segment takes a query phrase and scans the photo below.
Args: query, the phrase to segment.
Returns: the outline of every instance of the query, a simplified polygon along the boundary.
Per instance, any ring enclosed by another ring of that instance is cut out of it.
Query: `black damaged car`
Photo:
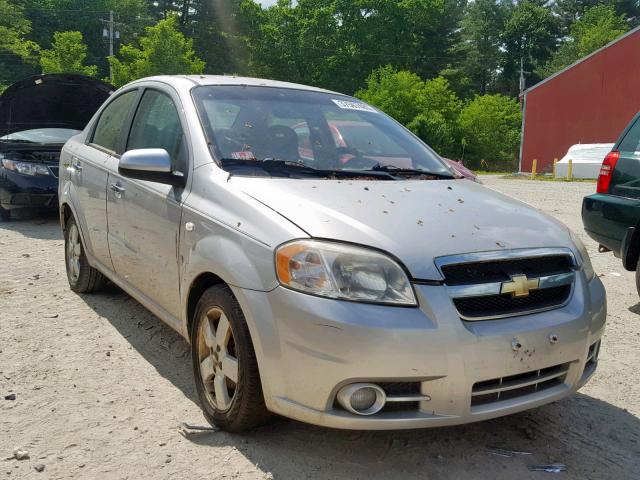
[[[71,137],[81,132],[92,116],[113,91],[114,87],[94,78],[69,74],[47,74],[27,78],[11,85],[0,96],[0,221],[9,219],[13,210],[25,208],[57,209],[58,165],[59,155],[63,145]]]

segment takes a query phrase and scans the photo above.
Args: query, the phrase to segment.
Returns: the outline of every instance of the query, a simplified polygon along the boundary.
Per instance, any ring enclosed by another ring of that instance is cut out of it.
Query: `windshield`
[[[14,141],[32,143],[59,144],[63,144],[71,137],[81,132],[80,130],[60,128],[41,128],[39,129],[31,129],[13,133],[0,137],[0,141]]]
[[[316,170],[350,172],[413,170],[449,178],[452,172],[436,154],[403,127],[385,114],[356,99],[336,94],[282,88],[239,86],[203,86],[195,88],[193,94],[199,114],[216,156],[225,168],[267,161],[278,161]]]

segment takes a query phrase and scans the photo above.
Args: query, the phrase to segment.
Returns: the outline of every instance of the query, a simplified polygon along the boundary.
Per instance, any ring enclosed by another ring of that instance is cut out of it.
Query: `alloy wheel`
[[[207,313],[205,317],[200,323],[198,335],[198,353],[199,369],[207,399],[211,406],[220,411],[226,411],[230,408],[234,398],[238,383],[239,365],[233,332],[226,316],[220,308],[212,308]]]
[[[81,243],[77,226],[73,223],[69,229],[67,240],[66,252],[67,258],[67,268],[72,281],[76,282],[80,275]]]

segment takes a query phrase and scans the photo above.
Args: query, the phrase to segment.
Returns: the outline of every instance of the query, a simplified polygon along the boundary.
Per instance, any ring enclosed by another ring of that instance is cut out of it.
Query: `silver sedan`
[[[69,284],[78,293],[94,292],[110,279],[190,341],[197,390],[207,419],[228,431],[242,431],[264,422],[273,413],[323,426],[351,429],[398,429],[452,425],[487,419],[536,407],[572,394],[594,374],[606,317],[606,294],[583,245],[566,227],[533,208],[461,177],[429,147],[384,113],[354,98],[310,87],[266,80],[220,76],[149,77],[126,85],[110,97],[82,132],[67,142],[61,154],[59,198]],[[338,138],[332,125],[356,125],[360,128],[342,129]]]

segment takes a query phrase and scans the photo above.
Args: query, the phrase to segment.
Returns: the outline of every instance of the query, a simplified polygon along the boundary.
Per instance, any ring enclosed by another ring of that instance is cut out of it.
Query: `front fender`
[[[219,277],[228,285],[245,289],[264,291],[273,290],[277,285],[273,260],[273,248],[257,241],[241,235],[232,233],[225,229],[211,228],[202,223],[196,229],[209,231],[199,236],[191,245],[185,245],[183,283],[190,286],[196,278],[204,273],[212,273]]]

